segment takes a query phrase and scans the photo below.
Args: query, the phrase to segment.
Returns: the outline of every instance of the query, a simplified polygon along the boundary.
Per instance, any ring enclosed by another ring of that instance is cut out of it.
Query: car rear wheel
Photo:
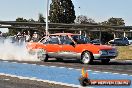
[[[39,59],[40,61],[44,61],[44,62],[48,61],[48,55],[47,55],[45,50],[41,49],[36,49],[29,52],[29,54],[33,56],[35,58]]]
[[[108,64],[110,61],[110,59],[103,59],[100,61],[104,64]]]
[[[90,52],[87,51],[83,52],[83,53],[81,57],[81,60],[83,64],[90,64],[92,61],[92,54],[91,56]]]
[[[38,49],[37,52],[37,58],[40,60],[45,62],[48,61],[48,57],[45,50],[41,49]]]

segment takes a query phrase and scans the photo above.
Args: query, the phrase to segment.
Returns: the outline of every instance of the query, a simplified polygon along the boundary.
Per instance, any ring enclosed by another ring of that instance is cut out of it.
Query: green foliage
[[[125,26],[124,20],[121,18],[112,18],[114,17],[110,18],[109,17],[108,21],[103,21],[105,22],[100,23],[100,25],[109,26]],[[116,30],[112,28],[102,28],[102,30],[107,30],[107,32],[103,32],[102,35],[102,41],[105,42],[105,43],[114,38],[113,30]]]
[[[121,18],[110,18],[108,21],[109,25],[114,26],[124,26],[125,24],[123,19]]]
[[[43,23],[45,23],[45,17],[44,19],[43,14],[40,13],[39,15],[38,22]]]
[[[52,3],[50,4],[49,19],[51,23],[74,23],[75,17],[76,19],[74,8],[74,6],[71,0],[52,0]]]
[[[74,22],[81,24],[92,24],[96,22],[91,18],[87,18],[89,17],[83,15],[79,15],[76,19],[76,21]]]
[[[115,26],[125,26],[125,22],[124,21],[122,18],[115,18],[111,17],[113,18],[108,19],[108,21],[105,21],[100,24],[102,25]]]
[[[29,22],[35,22],[35,20],[33,20],[32,18],[27,21]]]
[[[18,17],[16,20],[16,22],[28,22],[26,19]]]
[[[17,34],[17,30],[15,29],[9,29],[8,35],[13,35]]]
[[[112,33],[108,32],[102,32],[101,40],[103,44],[107,43],[108,41],[113,39],[114,37]]]

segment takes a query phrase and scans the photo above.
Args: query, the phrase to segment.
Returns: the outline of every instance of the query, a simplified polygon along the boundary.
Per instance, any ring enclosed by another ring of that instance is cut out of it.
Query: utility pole
[[[77,7],[79,8],[79,16],[81,16],[81,7]],[[80,35],[82,35],[82,30],[79,31]]]
[[[46,7],[47,5],[46,10],[46,27],[45,32],[46,30],[46,35],[47,37],[49,33],[48,28],[49,28],[48,24],[48,20],[49,8],[49,0],[47,0],[47,3]]]

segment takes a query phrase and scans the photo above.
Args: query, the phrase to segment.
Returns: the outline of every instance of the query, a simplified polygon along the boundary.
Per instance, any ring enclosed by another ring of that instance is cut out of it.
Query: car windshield
[[[73,35],[70,37],[72,37],[74,41],[78,44],[85,44],[90,43],[90,39],[89,38],[82,35]]]

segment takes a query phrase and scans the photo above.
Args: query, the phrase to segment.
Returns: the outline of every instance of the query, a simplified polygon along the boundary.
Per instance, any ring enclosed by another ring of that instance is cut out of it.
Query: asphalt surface
[[[24,79],[20,79],[7,76],[1,75],[0,78],[0,88],[73,88],[73,87],[58,85],[57,85],[50,83],[41,82],[29,80]]]
[[[132,61],[128,61],[114,60],[110,62],[110,63],[106,65],[102,65],[102,63],[98,61],[96,61],[91,65],[82,64],[78,61],[74,60],[69,60],[57,61],[53,59],[46,62],[36,62],[14,61],[9,61],[12,62],[25,63],[32,64],[43,65],[50,66],[65,67],[70,68],[81,69],[83,67],[87,70],[99,71],[104,72],[109,72],[116,73],[125,74],[132,75],[132,70],[131,65],[132,67]],[[41,82],[28,80],[20,79],[7,76],[5,76],[1,75],[0,78],[0,88],[71,88],[73,87],[65,86],[58,85],[47,83]]]

